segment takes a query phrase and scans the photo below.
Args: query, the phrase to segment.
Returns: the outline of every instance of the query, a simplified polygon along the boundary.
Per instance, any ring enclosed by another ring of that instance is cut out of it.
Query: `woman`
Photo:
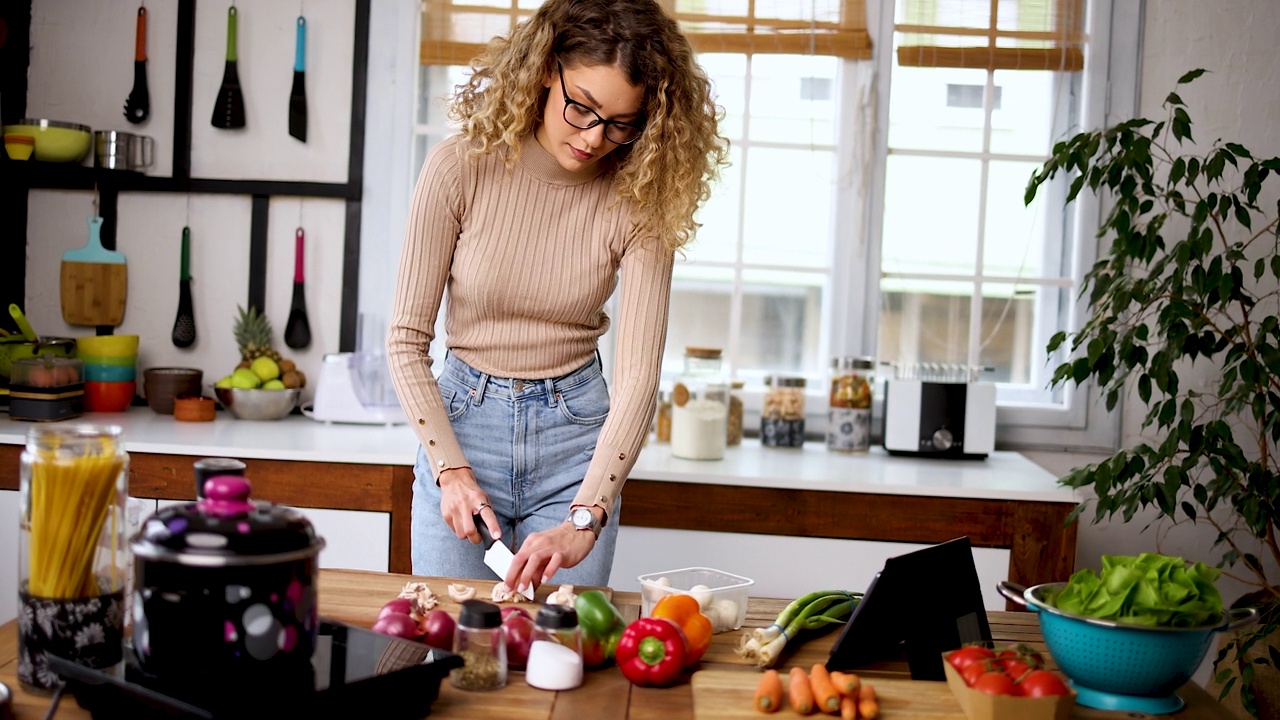
[[[607,585],[619,525],[620,493],[652,419],[665,338],[673,256],[694,234],[693,216],[727,156],[727,141],[717,133],[718,109],[686,38],[653,0],[549,0],[507,38],[495,38],[473,63],[470,78],[456,89],[449,111],[462,130],[430,151],[415,190],[397,282],[388,350],[394,386],[421,444],[415,469],[412,558],[414,574],[476,578],[493,577],[483,564],[477,521],[518,552],[504,580],[510,588],[532,588],[550,579],[580,585]],[[618,284],[622,282],[612,395],[603,380],[596,343],[611,323],[602,307]],[[433,376],[429,346],[446,287],[448,350],[438,382]]]

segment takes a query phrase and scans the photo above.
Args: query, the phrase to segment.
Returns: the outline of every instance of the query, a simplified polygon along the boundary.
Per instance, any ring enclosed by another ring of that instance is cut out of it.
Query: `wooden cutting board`
[[[68,324],[90,326],[106,325],[117,326],[123,321],[127,291],[127,269],[124,253],[106,250],[102,245],[100,232],[103,220],[100,216],[88,219],[89,228],[88,241],[84,247],[65,252],[62,259],[60,278],[60,293],[63,318]]]
[[[760,720],[764,715],[756,711],[752,703],[755,691],[760,679],[760,672],[752,667],[741,670],[703,670],[693,673],[692,682],[695,720]],[[945,682],[940,682],[869,678],[864,680],[876,688],[882,718],[889,720],[967,720],[966,716]],[[784,708],[776,717],[796,716],[794,712]],[[830,717],[816,714],[811,717]]]

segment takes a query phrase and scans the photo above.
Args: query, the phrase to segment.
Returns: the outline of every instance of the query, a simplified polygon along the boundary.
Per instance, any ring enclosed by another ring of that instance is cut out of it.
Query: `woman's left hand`
[[[524,541],[515,556],[504,580],[509,587],[516,588],[527,586],[535,589],[541,584],[549,581],[557,570],[574,566],[583,561],[595,545],[596,537],[593,532],[576,529],[568,523],[562,523],[551,529],[531,534]]]

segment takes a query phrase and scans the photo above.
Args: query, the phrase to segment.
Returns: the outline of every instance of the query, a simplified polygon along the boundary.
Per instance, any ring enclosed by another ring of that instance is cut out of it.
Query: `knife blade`
[[[514,558],[512,551],[502,542],[493,538],[483,520],[479,515],[474,515],[473,520],[482,539],[482,543],[485,547],[484,562],[497,576],[500,580],[504,580]],[[529,600],[534,600],[534,593],[531,587],[518,591]]]

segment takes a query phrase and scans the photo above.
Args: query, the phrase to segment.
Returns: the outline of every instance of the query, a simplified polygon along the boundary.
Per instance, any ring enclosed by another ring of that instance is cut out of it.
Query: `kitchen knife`
[[[473,520],[482,538],[482,543],[485,547],[484,562],[491,570],[495,572],[500,580],[504,580],[514,558],[512,551],[502,542],[494,539],[491,535],[486,525],[479,515],[474,515]],[[534,600],[534,593],[531,587],[519,592],[530,600]]]

